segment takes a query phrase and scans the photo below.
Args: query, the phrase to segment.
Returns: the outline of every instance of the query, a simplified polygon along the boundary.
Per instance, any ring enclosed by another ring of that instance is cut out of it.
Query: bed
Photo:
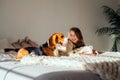
[[[106,52],[101,55],[97,56],[79,56],[65,57],[67,56],[59,57],[41,56],[32,56],[30,55],[25,57],[20,61],[19,61],[15,59],[16,53],[14,52],[10,52],[8,53],[0,53],[0,79],[3,80],[40,80],[119,80],[120,78],[120,54],[118,51],[117,53],[113,52]],[[116,56],[117,54],[119,56]],[[116,55],[114,55],[115,53]]]
[[[0,80],[120,80],[120,52],[105,52],[100,55],[94,56],[81,56],[77,55],[69,56],[53,57],[47,56],[40,56],[30,55],[26,56],[21,60],[20,61],[16,60],[16,52],[6,52],[6,53],[1,50],[0,51]],[[3,47],[5,47],[9,45],[10,48],[11,46],[7,42],[6,46]],[[0,43],[2,44],[4,41]],[[3,48],[2,46],[1,48]]]

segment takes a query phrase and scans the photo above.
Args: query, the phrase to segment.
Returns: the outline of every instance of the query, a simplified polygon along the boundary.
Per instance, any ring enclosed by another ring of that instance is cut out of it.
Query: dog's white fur
[[[56,44],[56,49],[54,51],[55,56],[59,56],[59,54],[60,56],[59,51],[66,52],[66,45],[68,41],[68,37],[67,39],[65,36],[64,41],[61,46],[61,44]]]

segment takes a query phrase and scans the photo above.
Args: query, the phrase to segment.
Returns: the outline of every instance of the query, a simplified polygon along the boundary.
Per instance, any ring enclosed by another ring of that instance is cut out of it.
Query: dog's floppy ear
[[[53,34],[49,39],[49,45],[51,46],[55,46],[58,39],[57,35]]]
[[[54,41],[55,44],[58,43],[58,36],[56,34],[55,39],[55,43]]]

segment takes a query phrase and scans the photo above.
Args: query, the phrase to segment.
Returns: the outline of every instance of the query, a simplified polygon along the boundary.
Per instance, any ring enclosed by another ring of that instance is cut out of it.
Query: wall
[[[101,6],[104,5],[108,5],[114,8],[116,8],[117,0],[0,0],[0,38],[7,38],[10,42],[14,42],[15,41],[19,38],[23,38],[26,36],[28,36],[33,40],[39,43],[40,44],[44,43],[49,37],[52,33],[57,32],[61,32],[67,35],[67,33],[70,27],[76,26],[80,28],[83,34],[86,45],[93,45],[94,48],[100,50],[109,50],[110,46],[111,46],[109,40],[106,36],[102,37],[98,37],[95,33],[95,32],[98,27],[107,26],[108,24],[103,14]]]

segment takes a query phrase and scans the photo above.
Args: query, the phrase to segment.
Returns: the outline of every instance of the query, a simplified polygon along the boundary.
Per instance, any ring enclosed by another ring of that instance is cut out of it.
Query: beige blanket
[[[69,68],[79,70],[89,70],[100,75],[100,77],[104,80],[120,80],[120,53],[118,52],[106,52],[102,54],[97,56],[82,56],[76,55],[67,57],[67,56],[56,57],[40,56],[29,55],[24,57],[21,61],[21,64],[28,65],[35,65],[39,64],[37,65],[53,66],[60,66]]]

